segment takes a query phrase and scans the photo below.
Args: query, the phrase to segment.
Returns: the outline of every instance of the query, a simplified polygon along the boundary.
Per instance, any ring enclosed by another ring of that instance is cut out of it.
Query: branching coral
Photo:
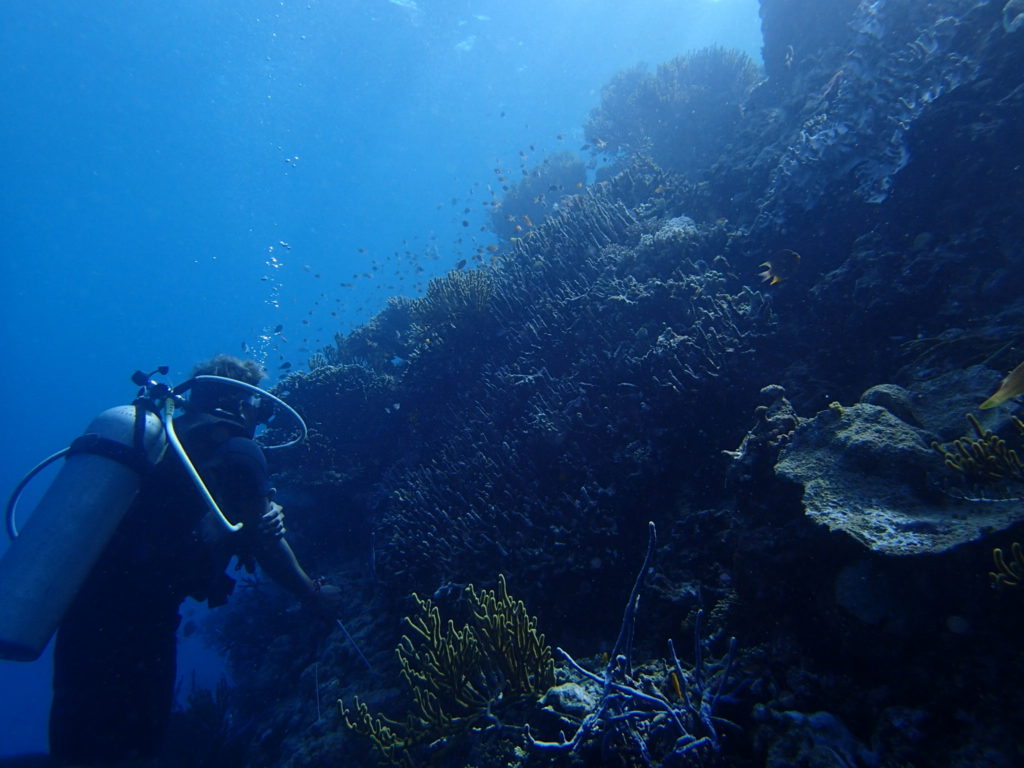
[[[962,474],[970,481],[977,484],[988,484],[1006,482],[1017,484],[1024,481],[1024,466],[1016,449],[1009,446],[1006,441],[990,430],[985,430],[971,413],[968,418],[976,434],[975,438],[963,437],[946,446],[934,441],[931,446],[943,457],[946,466]],[[1024,553],[1019,543],[1014,542],[1011,547],[1011,556],[1008,561],[1001,548],[994,548],[992,554],[996,570],[988,572],[994,587],[1016,587],[1024,582]],[[993,499],[983,495],[971,496],[970,501],[1021,501],[1020,495],[1010,498]],[[1024,437],[1024,422],[1014,416],[1013,421],[1019,437]]]
[[[488,655],[497,666],[507,695],[518,697],[538,696],[554,684],[554,668],[550,646],[545,643],[545,636],[538,632],[537,619],[530,616],[523,601],[515,599],[508,594],[505,577],[501,573],[498,578],[498,589],[476,592],[472,584],[467,587],[481,646],[489,651]]]
[[[411,307],[411,318],[414,323],[428,330],[456,325],[467,320],[477,320],[488,312],[493,291],[493,282],[490,276],[485,270],[475,269],[471,270],[449,272],[446,276],[432,279],[428,284],[425,297],[414,302]]]
[[[585,164],[571,152],[558,152],[546,158],[519,181],[509,185],[500,205],[492,208],[491,225],[495,233],[502,238],[523,237],[532,233],[535,227],[540,226],[546,217],[558,210],[560,201],[567,196],[576,194],[587,182],[587,170]]]
[[[1024,466],[1016,450],[1010,447],[1005,440],[989,430],[984,429],[972,414],[966,415],[976,434],[976,438],[963,437],[946,446],[934,441],[932,446],[944,459],[946,466],[963,474],[972,482],[1024,481]],[[1019,434],[1024,436],[1024,423],[1019,419],[1013,418]]]
[[[470,360],[478,361],[480,352],[493,337],[496,321],[492,308],[494,292],[494,279],[489,269],[480,268],[468,270],[455,270],[442,277],[429,281],[425,297],[413,301],[410,308],[410,336],[416,342],[408,357],[418,377],[429,379],[444,378],[452,369],[463,370]]]
[[[531,745],[537,749],[576,752],[589,743],[613,744],[621,759],[630,754],[637,759],[625,764],[656,766],[693,764],[704,765],[707,758],[721,751],[718,725],[728,722],[715,714],[717,705],[729,696],[725,689],[729,681],[735,649],[735,638],[731,638],[726,656],[718,661],[705,660],[701,627],[702,612],[697,612],[694,667],[685,670],[669,640],[669,648],[672,661],[668,679],[677,701],[670,701],[669,696],[633,669],[632,650],[639,597],[655,549],[656,533],[653,521],[649,526],[648,548],[627,603],[618,638],[602,675],[585,669],[560,647],[559,652],[577,673],[600,686],[601,692],[596,708],[583,719],[572,738],[554,742],[531,740]]]
[[[989,573],[995,587],[1016,587],[1024,583],[1024,550],[1019,542],[1014,542],[1011,546],[1011,558],[1007,561],[1002,548],[993,548],[993,559],[997,570]]]
[[[396,649],[402,673],[416,707],[403,724],[371,713],[365,704],[357,700],[352,710],[339,703],[346,726],[371,739],[383,761],[390,765],[412,765],[412,748],[447,738],[473,728],[503,727],[495,712],[510,703],[539,696],[554,684],[554,668],[551,650],[523,602],[509,596],[504,575],[500,575],[497,590],[478,590],[470,584],[465,593],[472,620],[458,629],[451,618],[445,622],[433,601],[413,595],[419,611],[405,620],[412,632],[404,636]]]
[[[429,600],[413,594],[419,608],[419,616],[405,618],[414,634],[404,636],[396,650],[405,680],[416,704],[420,721],[427,729],[435,731],[450,731],[474,721],[489,710],[491,703],[501,697],[501,682],[496,674],[494,659],[486,657],[477,632],[469,624],[457,629],[451,619],[444,625],[437,607]]]
[[[373,715],[366,704],[356,699],[354,710],[346,709],[343,702],[339,700],[340,711],[346,727],[371,740],[383,764],[397,768],[412,768],[415,764],[408,750],[410,742],[398,733],[404,726],[381,715]]]
[[[760,70],[745,53],[716,47],[709,47],[660,65],[654,77],[637,68],[621,73],[602,89],[602,104],[592,112],[585,129],[588,140],[597,146],[613,151],[649,152],[652,158],[665,169],[692,174],[704,170],[715,161],[730,139],[741,118],[741,104],[760,76]]]

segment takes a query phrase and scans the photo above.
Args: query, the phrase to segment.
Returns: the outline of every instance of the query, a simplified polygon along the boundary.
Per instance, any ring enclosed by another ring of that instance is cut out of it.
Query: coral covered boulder
[[[1024,519],[1024,503],[1012,500],[984,502],[972,501],[943,493],[930,480],[930,476],[941,468],[928,433],[904,422],[882,406],[862,403],[847,407],[834,406],[797,427],[774,469],[780,476],[804,485],[803,503],[808,516],[831,529],[845,532],[872,550],[893,556],[941,552]]]

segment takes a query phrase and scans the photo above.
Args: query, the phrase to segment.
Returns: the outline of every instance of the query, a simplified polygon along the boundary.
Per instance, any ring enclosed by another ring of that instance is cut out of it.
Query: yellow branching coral
[[[471,620],[458,629],[452,619],[445,621],[431,600],[412,594],[419,611],[405,620],[412,632],[403,636],[396,650],[403,679],[408,683],[414,708],[404,724],[370,713],[366,705],[357,700],[353,711],[339,702],[346,727],[370,738],[387,766],[412,766],[411,747],[438,741],[470,728],[496,724],[495,710],[513,702],[542,696],[555,682],[552,651],[522,601],[509,596],[504,575],[499,575],[497,590],[478,590],[471,584],[465,590]]]
[[[492,691],[494,682],[487,673],[492,660],[486,659],[477,634],[469,624],[457,630],[451,618],[443,628],[438,608],[429,600],[413,594],[421,613],[414,618],[405,619],[415,634],[404,636],[396,650],[402,669],[402,675],[408,684],[424,725],[445,730],[464,720],[476,718],[501,691]]]
[[[408,743],[394,728],[401,725],[382,716],[371,714],[366,704],[356,698],[354,709],[347,709],[342,700],[338,701],[342,718],[346,726],[357,733],[371,739],[383,763],[394,768],[413,768],[414,764],[408,751]]]
[[[404,636],[396,650],[404,678],[409,685],[425,727],[449,730],[467,721],[472,722],[491,714],[492,707],[500,703],[543,694],[554,682],[554,668],[551,649],[537,630],[537,621],[529,615],[523,602],[509,596],[504,575],[499,575],[497,590],[478,590],[472,585],[467,586],[466,594],[473,620],[458,630],[451,619],[443,626],[438,608],[429,600],[414,594],[420,613],[406,621],[415,634]]]
[[[973,481],[985,482],[1006,481],[1024,481],[1024,466],[1016,450],[1009,447],[1006,441],[989,430],[984,429],[973,415],[968,413],[967,417],[975,431],[977,438],[963,437],[946,446],[934,441],[932,446],[943,458],[947,467],[959,471]],[[1024,422],[1015,418],[1014,422],[1020,434],[1024,436]]]
[[[1011,557],[1009,561],[1005,558],[1002,548],[993,548],[993,559],[997,570],[989,573],[995,587],[1016,587],[1024,583],[1024,550],[1019,542],[1014,542],[1011,546]]]
[[[545,635],[538,633],[537,620],[530,616],[523,601],[512,598],[508,593],[504,574],[499,574],[497,591],[483,590],[478,594],[471,584],[466,588],[471,596],[471,603],[483,645],[490,649],[492,657],[499,667],[508,695],[516,697],[540,696],[554,684],[554,666],[551,647],[545,643]]]

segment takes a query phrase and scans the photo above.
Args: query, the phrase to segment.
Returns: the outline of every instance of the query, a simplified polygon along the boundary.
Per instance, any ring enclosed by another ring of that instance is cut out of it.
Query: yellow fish
[[[1004,377],[997,391],[993,394],[978,407],[981,409],[990,409],[998,406],[1010,399],[1024,393],[1024,361]]]

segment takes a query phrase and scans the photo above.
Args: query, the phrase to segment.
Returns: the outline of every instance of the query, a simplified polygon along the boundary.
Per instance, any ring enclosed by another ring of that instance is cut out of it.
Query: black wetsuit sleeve
[[[214,496],[225,515],[232,523],[242,523],[245,529],[249,529],[249,538],[258,529],[262,515],[267,511],[271,487],[267,464],[261,448],[254,441],[241,437],[234,437],[225,441],[218,449],[214,467]]]
[[[254,556],[261,566],[276,582],[302,600],[314,599],[317,593],[316,586],[299,564],[291,548],[284,539],[264,531],[260,519],[269,508],[271,486],[265,459],[261,449],[253,441],[242,438],[231,438],[219,450],[220,493],[217,498],[229,520],[243,523],[241,540],[245,544],[235,553],[244,556]]]

